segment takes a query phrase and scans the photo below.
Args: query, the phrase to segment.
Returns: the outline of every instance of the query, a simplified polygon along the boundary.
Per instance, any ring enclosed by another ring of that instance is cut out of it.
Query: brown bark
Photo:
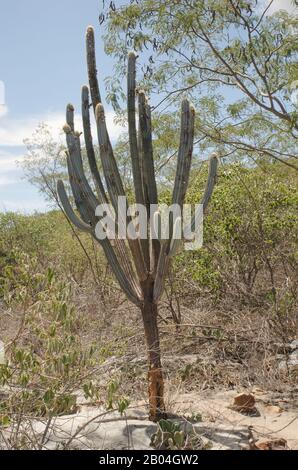
[[[157,305],[152,302],[153,292],[153,284],[151,281],[147,281],[143,289],[145,299],[142,308],[142,313],[148,356],[148,382],[149,404],[149,419],[155,422],[165,417],[164,392],[164,385],[161,360],[158,325],[157,324]]]

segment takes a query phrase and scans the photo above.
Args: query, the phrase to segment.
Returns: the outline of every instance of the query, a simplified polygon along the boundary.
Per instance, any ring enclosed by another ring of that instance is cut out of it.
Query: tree
[[[65,160],[65,145],[59,140],[54,139],[50,129],[46,124],[41,123],[34,132],[31,138],[27,138],[24,142],[27,148],[27,153],[21,164],[25,177],[30,183],[36,187],[48,203],[55,208],[63,209],[58,198],[57,185],[58,180],[63,180],[69,191],[69,186],[67,174],[67,166]],[[77,241],[87,260],[95,283],[98,282],[97,277],[92,260],[83,241],[67,218],[66,219],[72,233]]]
[[[21,164],[26,179],[40,191],[47,202],[56,206],[59,201],[56,187],[58,178],[67,181],[66,176],[67,173],[64,156],[65,150],[65,145],[53,138],[50,128],[46,124],[41,123],[34,132],[31,138],[27,138],[24,142],[27,148],[27,153]]]
[[[176,235],[177,229],[181,224],[181,215],[173,216],[169,221],[169,235],[163,240],[153,236],[152,227],[158,234],[161,227],[152,225],[156,218],[159,222],[158,197],[153,155],[151,121],[151,109],[144,92],[140,90],[136,93],[136,56],[131,52],[128,57],[127,84],[127,106],[129,142],[135,201],[145,209],[146,227],[146,237],[141,236],[139,227],[130,224],[134,221],[127,213],[127,197],[109,138],[97,77],[94,34],[93,27],[87,29],[87,58],[90,94],[96,122],[101,162],[105,180],[104,185],[97,165],[90,126],[90,106],[89,89],[85,85],[82,89],[82,118],[86,151],[95,190],[95,193],[89,184],[84,171],[79,132],[74,129],[74,108],[70,103],[67,107],[65,131],[68,150],[67,163],[70,183],[74,199],[80,218],[72,208],[62,181],[58,181],[58,193],[65,212],[72,223],[79,229],[88,233],[99,242],[122,289],[128,297],[141,311],[143,322],[148,355],[148,372],[150,419],[156,421],[165,415],[164,386],[159,339],[158,320],[158,302],[163,292],[165,279],[171,258],[175,253],[180,240]],[[188,100],[184,98],[181,109],[181,126],[176,175],[171,203],[182,209],[189,179],[193,146],[195,114],[194,109]],[[119,236],[112,240],[101,219],[97,218],[99,204],[111,203],[117,216],[118,229],[123,223],[123,219],[129,223],[130,230],[126,229],[125,235],[127,240]],[[210,162],[209,175],[205,192],[202,199],[202,208],[206,210],[215,182],[217,163],[216,155],[211,157]],[[138,112],[139,128],[137,133],[136,114],[136,94],[138,97]],[[118,208],[120,197],[125,199],[124,211]],[[107,236],[98,237],[98,224]],[[193,227],[194,217],[186,231]]]
[[[255,159],[263,158],[282,161],[296,169],[298,126],[297,102],[294,91],[298,86],[297,47],[297,35],[298,17],[281,10],[271,16],[269,9],[274,0],[264,3],[256,0],[178,0],[132,0],[129,4],[116,8],[114,2],[105,4],[99,20],[105,25],[105,51],[117,58],[116,68],[119,75],[124,73],[124,61],[128,48],[142,53],[144,77],[143,85],[155,95],[155,109],[171,110],[176,101],[186,91],[200,112],[196,128],[196,140],[203,155],[215,147],[222,156],[233,155]],[[118,103],[120,84],[111,78],[108,82],[109,97],[112,103]]]

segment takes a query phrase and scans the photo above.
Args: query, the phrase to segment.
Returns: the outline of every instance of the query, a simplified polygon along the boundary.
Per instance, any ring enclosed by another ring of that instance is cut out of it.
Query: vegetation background
[[[139,0],[121,7],[104,2],[98,18],[105,32],[106,51],[114,56],[118,79],[105,79],[109,99],[117,112],[119,121],[125,121],[122,98],[122,78],[127,50],[133,47],[139,54],[143,68],[139,83],[151,93],[154,112],[155,159],[161,200],[169,202],[177,144],[177,107],[183,93],[188,93],[199,111],[194,162],[187,202],[199,203],[207,173],[206,157],[215,149],[222,156],[218,180],[204,224],[204,244],[202,249],[192,252],[184,251],[174,259],[161,304],[159,320],[166,377],[170,393],[215,389],[239,389],[257,386],[282,392],[295,389],[298,368],[281,367],[280,353],[287,355],[287,345],[297,337],[297,212],[298,204],[296,156],[297,146],[297,107],[291,100],[292,84],[297,78],[297,17],[281,12],[269,16],[259,2],[237,1],[207,2]],[[50,422],[56,415],[71,413],[76,409],[76,394],[80,389],[86,400],[123,413],[132,403],[140,403],[145,399],[146,367],[141,319],[136,308],[127,301],[115,281],[101,250],[89,237],[73,228],[60,210],[56,190],[57,178],[67,180],[63,145],[54,141],[45,125],[41,126],[33,137],[28,136],[28,154],[23,167],[27,178],[39,188],[51,207],[48,212],[26,215],[10,212],[0,214],[0,333],[9,361],[1,367],[0,435],[5,439],[4,429],[12,427],[13,431],[6,445],[12,448],[42,448],[46,440],[46,432],[37,438],[30,430],[31,418],[39,417]],[[125,132],[117,141],[115,150],[128,190],[132,184]]]

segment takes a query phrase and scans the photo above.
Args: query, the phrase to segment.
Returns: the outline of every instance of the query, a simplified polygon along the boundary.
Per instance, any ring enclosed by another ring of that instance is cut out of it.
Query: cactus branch
[[[212,195],[216,182],[218,163],[218,156],[215,152],[210,156],[209,163],[209,169],[207,182],[204,194],[200,203],[204,206],[203,207],[204,212],[206,211],[207,207]]]
[[[194,122],[195,112],[193,107],[186,98],[184,99],[181,108],[181,119],[180,142],[177,161],[177,168],[172,200],[172,204],[179,204],[182,209],[188,184],[191,164],[193,147],[194,133]]]
[[[86,47],[87,63],[89,82],[90,89],[92,102],[94,111],[95,111],[97,104],[101,102],[101,98],[97,76],[96,60],[95,47],[95,43],[94,30],[92,26],[87,27],[86,40]]]
[[[127,86],[127,99],[128,121],[128,125],[130,149],[132,168],[133,177],[135,190],[135,197],[137,203],[144,204],[144,198],[141,174],[139,151],[138,147],[136,125],[136,109],[135,105],[136,93],[136,57],[134,52],[130,52],[128,56]]]
[[[108,201],[98,168],[96,160],[95,155],[91,130],[90,118],[89,105],[89,91],[87,85],[82,88],[82,117],[85,143],[88,160],[90,169],[96,190],[98,198],[101,203],[107,203]]]
[[[92,227],[79,219],[73,210],[70,203],[66,193],[66,191],[63,183],[60,179],[57,184],[57,188],[58,194],[64,210],[69,220],[80,230],[88,233],[92,233]]]

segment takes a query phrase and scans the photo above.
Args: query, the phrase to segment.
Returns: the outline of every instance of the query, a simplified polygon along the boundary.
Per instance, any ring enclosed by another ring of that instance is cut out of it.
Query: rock
[[[255,398],[253,394],[249,393],[240,393],[234,397],[234,401],[232,406],[231,408],[237,411],[243,412],[247,411],[251,411],[255,409]]]
[[[297,371],[298,371],[298,357],[297,359],[293,358],[290,357],[288,361],[284,360],[283,360],[279,363],[278,367],[281,372],[285,372],[289,371],[289,373],[293,373]]]
[[[254,448],[258,450],[284,450],[288,449],[286,440],[282,438],[281,438],[276,439],[260,440],[254,443]]]
[[[290,343],[275,343],[274,345],[274,349],[277,355],[284,355],[291,352],[293,350]]]
[[[293,340],[290,344],[290,347],[292,351],[294,351],[298,349],[298,339]]]
[[[279,414],[283,412],[283,409],[281,407],[274,405],[267,405],[265,408],[265,410],[267,413],[274,414],[274,413]]]

